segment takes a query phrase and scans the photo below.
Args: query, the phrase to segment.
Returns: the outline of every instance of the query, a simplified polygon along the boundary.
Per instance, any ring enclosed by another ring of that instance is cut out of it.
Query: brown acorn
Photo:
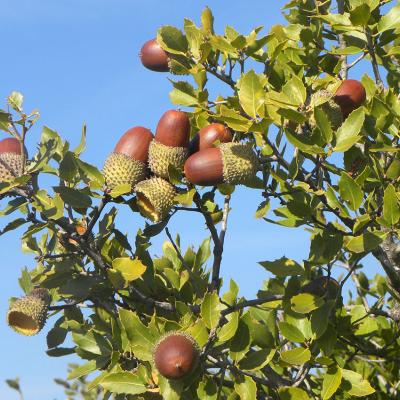
[[[326,295],[328,299],[334,299],[340,289],[340,285],[334,278],[325,276],[321,276],[314,279],[310,282],[302,287],[301,290],[302,293],[308,293],[312,294],[316,296],[322,297]]]
[[[366,92],[364,87],[360,81],[349,79],[348,80],[344,80],[336,92],[333,98],[336,103],[340,106],[344,119],[353,111],[362,105],[366,99]]]
[[[24,157],[22,156],[21,145],[19,140],[15,138],[7,138],[0,141],[0,182],[12,182],[15,178],[20,176],[23,174],[24,166]],[[25,148],[25,157],[27,152]]]
[[[248,144],[232,143],[223,143],[217,148],[209,148],[198,152],[190,156],[185,164],[184,169],[187,180],[193,184],[203,186],[213,186],[223,183],[235,185],[242,184],[248,184],[255,178],[258,168],[258,163],[257,158],[252,149],[252,146]]]
[[[147,164],[149,147],[152,140],[153,136],[150,130],[141,126],[137,126],[130,129],[121,137],[116,146],[113,153],[110,154],[105,163],[103,171],[108,189],[112,189],[118,185],[127,184],[131,185],[132,190],[137,183],[145,179],[148,175]]]
[[[196,341],[188,334],[180,332],[172,332],[161,339],[155,347],[153,356],[155,365],[161,375],[168,379],[180,379],[190,374],[194,369],[198,361],[199,351]]]
[[[157,126],[155,137],[150,146],[149,151],[149,165],[152,172],[156,175],[167,180],[169,176],[168,171],[170,165],[176,169],[181,170],[188,155],[188,146],[190,130],[190,123],[188,115],[185,112],[173,110],[169,110],[163,114]]]
[[[144,44],[141,49],[140,54],[140,58],[143,65],[148,69],[158,72],[167,72],[170,70],[169,63],[169,57],[167,52],[157,43],[156,39],[151,39]]]
[[[191,141],[189,145],[189,153],[192,154],[198,151],[203,150],[207,148],[214,147],[220,143],[226,143],[232,141],[232,133],[230,129],[224,125],[219,123],[214,123],[202,128],[195,136]]]

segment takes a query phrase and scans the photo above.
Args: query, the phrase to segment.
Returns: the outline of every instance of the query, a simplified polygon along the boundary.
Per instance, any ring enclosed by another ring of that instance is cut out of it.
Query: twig
[[[92,218],[88,225],[87,230],[85,234],[85,236],[89,235],[92,231],[101,214],[103,210],[106,205],[110,200],[109,196],[105,194],[96,208],[95,208],[93,217]]]
[[[347,79],[348,70],[347,57],[346,55],[341,55],[342,64],[341,65],[340,76],[343,80]],[[344,9],[345,1],[343,0],[337,0],[339,14],[344,14]],[[346,47],[346,43],[343,34],[339,34],[339,44],[341,49],[345,49]]]
[[[177,245],[173,239],[168,227],[165,228],[165,229],[167,236],[169,239],[182,265],[187,272],[188,272],[190,281],[191,281],[193,289],[196,291],[199,296],[202,296],[202,293],[200,293],[200,289],[196,283],[196,279],[191,268],[188,266],[182,255],[180,250]]]
[[[214,260],[212,270],[212,278],[210,290],[219,290],[220,284],[220,270],[222,259],[222,255],[224,248],[224,244],[225,236],[227,228],[228,217],[229,213],[230,195],[225,196],[221,229],[218,240],[218,245],[214,245]]]
[[[376,84],[382,89],[384,88],[384,84],[380,74],[378,63],[377,61],[375,52],[373,39],[370,31],[369,28],[366,28],[365,32],[367,39],[367,46],[369,54],[370,54],[372,66],[375,78]]]

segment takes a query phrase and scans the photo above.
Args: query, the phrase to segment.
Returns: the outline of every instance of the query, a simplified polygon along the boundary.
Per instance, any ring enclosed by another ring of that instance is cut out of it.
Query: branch
[[[221,229],[218,240],[218,245],[214,245],[214,260],[212,270],[212,275],[211,290],[219,290],[220,284],[220,270],[222,259],[222,255],[224,248],[224,243],[228,220],[230,199],[230,195],[225,196],[222,221]]]
[[[93,216],[90,222],[89,222],[85,236],[88,236],[92,231],[102,212],[107,203],[111,200],[109,196],[105,194],[96,208],[95,208]]]
[[[228,84],[232,89],[236,90],[236,82],[228,75],[221,71],[220,73],[217,68],[206,63],[202,65],[205,67],[206,71],[210,73],[222,81]]]
[[[268,296],[255,299],[250,300],[246,300],[244,301],[229,307],[221,311],[221,314],[225,316],[229,314],[247,307],[252,307],[264,304],[264,303],[282,300],[285,297],[282,295],[272,295]]]
[[[348,71],[347,57],[346,55],[342,55],[341,57],[342,63],[340,72],[340,76],[342,80],[343,80],[347,79]],[[338,10],[339,14],[344,14],[344,10],[345,0],[337,0]],[[339,44],[341,49],[345,49],[346,47],[346,43],[343,34],[339,34]]]
[[[371,32],[369,28],[366,28],[365,32],[367,39],[367,46],[370,57],[375,78],[376,84],[382,89],[384,88],[384,84],[380,74],[378,63],[376,57],[374,46],[374,44]]]

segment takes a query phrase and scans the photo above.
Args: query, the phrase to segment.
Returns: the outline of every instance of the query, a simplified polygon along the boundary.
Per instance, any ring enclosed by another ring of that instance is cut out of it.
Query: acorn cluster
[[[315,108],[318,107],[323,110],[331,124],[331,128],[336,131],[350,114],[364,103],[366,99],[366,92],[364,87],[361,82],[351,79],[347,79],[342,81],[335,93],[325,89],[315,92],[311,97],[309,106],[307,109],[308,122],[311,129],[316,128]],[[297,131],[299,127],[295,127],[294,123],[289,123],[289,126]]]

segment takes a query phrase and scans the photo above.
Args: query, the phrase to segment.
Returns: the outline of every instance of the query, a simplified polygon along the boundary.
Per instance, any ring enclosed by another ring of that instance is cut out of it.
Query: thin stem
[[[381,89],[384,88],[384,84],[380,74],[379,68],[375,52],[375,49],[373,40],[371,32],[369,28],[366,28],[365,33],[366,33],[367,41],[367,46],[369,54],[371,58],[371,61],[374,74],[376,83]]]
[[[348,71],[347,57],[346,55],[342,55],[341,57],[342,63],[341,65],[340,76],[343,80],[347,79]],[[343,0],[337,0],[338,10],[339,14],[344,14],[344,9],[345,1]],[[343,34],[339,34],[339,44],[341,49],[345,49],[346,47],[346,43]]]
[[[230,207],[229,209],[230,201],[230,195],[225,196],[221,229],[218,239],[218,245],[214,245],[214,260],[212,270],[212,275],[211,290],[219,290],[220,286],[220,270],[222,259],[222,255],[224,248],[224,243],[227,227],[229,213]]]

